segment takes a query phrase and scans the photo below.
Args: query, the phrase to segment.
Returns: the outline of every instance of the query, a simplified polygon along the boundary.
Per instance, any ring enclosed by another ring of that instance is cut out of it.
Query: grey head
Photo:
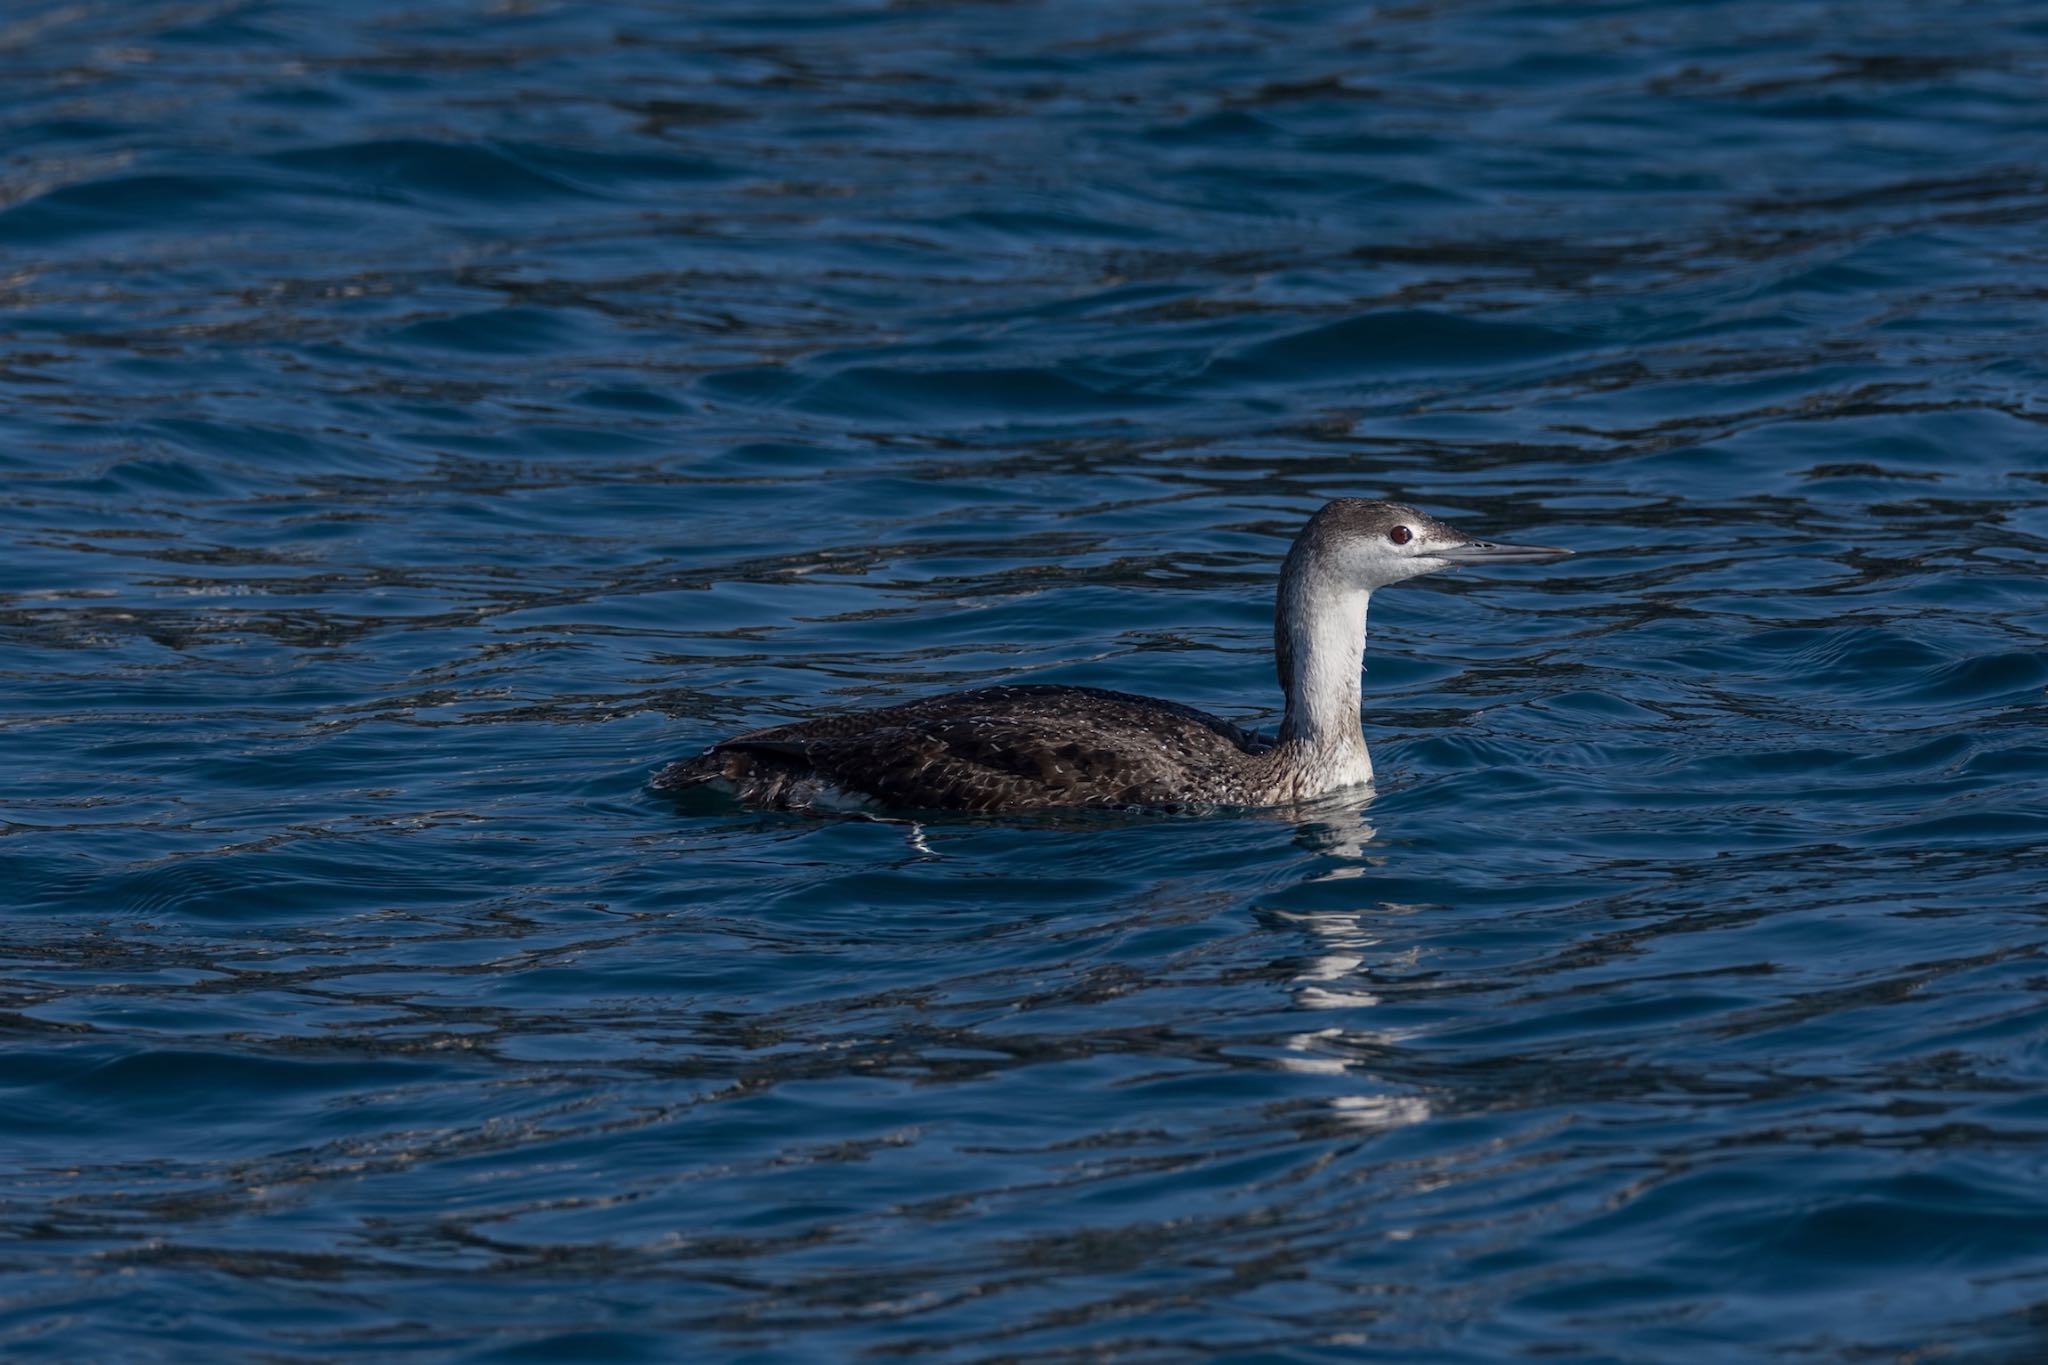
[[[1295,705],[1296,663],[1323,641],[1322,655],[1355,681],[1357,663],[1363,648],[1363,616],[1371,591],[1414,577],[1459,566],[1543,561],[1565,557],[1572,552],[1554,547],[1506,544],[1480,540],[1406,504],[1341,497],[1319,508],[1297,536],[1283,566],[1276,602],[1275,630],[1276,668],[1282,688]],[[1355,714],[1355,703],[1332,701],[1330,709]]]
[[[1368,592],[1415,576],[1459,566],[1542,561],[1566,557],[1572,552],[1561,548],[1497,543],[1477,539],[1409,505],[1385,501],[1342,498],[1325,503],[1311,518],[1296,539],[1283,572],[1283,581],[1303,577],[1322,577],[1331,587]]]

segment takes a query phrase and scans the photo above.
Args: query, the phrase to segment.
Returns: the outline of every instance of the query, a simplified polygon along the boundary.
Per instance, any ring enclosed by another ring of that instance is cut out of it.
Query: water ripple
[[[5,792],[0,794],[0,1031],[8,1039],[0,1343],[20,1357],[671,1358],[1181,1359],[2029,1358],[2039,1354],[2046,713],[2039,114],[2048,32],[2025,6],[1993,2],[1944,27],[1909,5],[1356,6],[419,4],[64,2],[0,18],[0,241]],[[1009,678],[1127,687],[1270,725],[1272,569],[1305,512],[1336,493],[1402,497],[1478,531],[1572,545],[1579,557],[1542,572],[1444,576],[1377,596],[1366,694],[1378,792],[1270,815],[891,824],[674,807],[643,788],[655,764],[747,724]]]

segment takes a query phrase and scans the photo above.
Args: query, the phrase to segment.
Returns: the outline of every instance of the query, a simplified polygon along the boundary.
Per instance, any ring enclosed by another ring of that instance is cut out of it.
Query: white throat
[[[1372,769],[1361,726],[1361,680],[1370,590],[1333,582],[1330,576],[1309,570],[1287,585],[1282,595],[1280,629],[1286,640],[1290,667],[1285,671],[1286,711],[1280,734],[1281,742],[1296,749],[1296,762],[1311,779],[1309,795],[1370,781]]]

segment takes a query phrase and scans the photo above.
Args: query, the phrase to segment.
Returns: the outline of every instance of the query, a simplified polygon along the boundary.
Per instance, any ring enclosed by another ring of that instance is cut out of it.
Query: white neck
[[[1305,754],[1324,778],[1315,785],[1329,789],[1371,780],[1371,769],[1360,721],[1361,681],[1370,590],[1342,584],[1311,562],[1282,582],[1278,627],[1288,659],[1281,669],[1287,709],[1280,733],[1281,742]]]

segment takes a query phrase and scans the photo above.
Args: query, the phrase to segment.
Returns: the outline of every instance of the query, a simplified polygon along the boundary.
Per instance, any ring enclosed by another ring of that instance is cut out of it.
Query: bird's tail
[[[660,770],[650,781],[649,786],[653,791],[669,793],[681,792],[727,776],[723,759],[715,750],[710,750],[693,758],[675,762]]]

